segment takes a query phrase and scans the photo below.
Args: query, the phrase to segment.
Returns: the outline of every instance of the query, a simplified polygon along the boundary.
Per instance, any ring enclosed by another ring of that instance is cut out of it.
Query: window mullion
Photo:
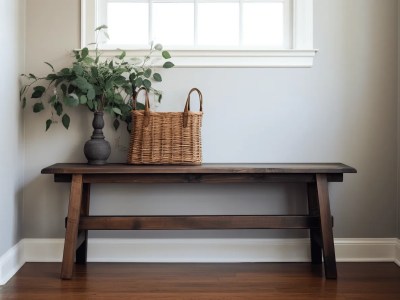
[[[242,46],[243,44],[243,0],[239,0],[239,46]]]
[[[283,17],[284,25],[283,27],[284,29],[283,35],[284,39],[284,47],[287,49],[292,49],[294,44],[293,37],[293,30],[294,32],[293,23],[293,14],[294,16],[293,9],[293,1],[289,0],[285,0],[283,3],[284,7],[284,19]]]

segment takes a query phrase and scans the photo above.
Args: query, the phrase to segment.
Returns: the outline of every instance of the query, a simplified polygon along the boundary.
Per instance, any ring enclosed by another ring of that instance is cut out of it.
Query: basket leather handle
[[[191,94],[195,91],[197,92],[199,96],[200,106],[200,112],[204,111],[203,110],[203,98],[202,94],[199,89],[195,88],[192,88],[189,92],[185,106],[184,110],[183,119],[183,126],[185,129],[188,125],[188,113],[190,110],[190,104]]]
[[[149,124],[150,120],[150,103],[147,89],[143,87],[141,87],[133,98],[132,109],[135,110],[136,110],[137,98],[140,92],[143,90],[145,91],[145,100],[144,117],[144,125],[146,128]]]

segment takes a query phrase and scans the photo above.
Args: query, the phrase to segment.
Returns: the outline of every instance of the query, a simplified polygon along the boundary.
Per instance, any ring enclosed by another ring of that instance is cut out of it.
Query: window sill
[[[305,50],[173,50],[169,51],[172,57],[171,61],[179,68],[227,68],[231,67],[246,68],[308,68],[313,66],[313,61],[315,56],[318,51],[317,49]],[[127,50],[127,60],[130,57],[143,57],[148,54],[148,51],[136,50]],[[101,50],[104,57],[111,57],[120,54],[121,50]],[[156,58],[153,65],[158,66],[157,61]]]

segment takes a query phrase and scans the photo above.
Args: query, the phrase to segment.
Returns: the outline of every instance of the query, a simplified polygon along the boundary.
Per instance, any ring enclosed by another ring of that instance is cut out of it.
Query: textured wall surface
[[[317,0],[314,6],[315,48],[319,49],[313,68],[290,69],[186,68],[163,71],[164,80],[160,86],[165,94],[159,110],[178,110],[182,108],[188,90],[195,85],[203,91],[205,112],[203,132],[204,162],[344,162],[358,169],[358,174],[344,176],[344,183],[330,184],[332,211],[335,217],[335,237],[392,237],[396,235],[397,181],[397,1],[359,0]],[[130,212],[138,214],[234,214],[304,212],[306,208],[301,199],[305,193],[303,186],[291,185],[288,189],[283,185],[187,185],[119,185],[93,186],[92,214],[126,214]],[[90,125],[92,116],[87,111],[71,112],[71,127],[66,132],[60,124],[45,132],[45,121],[49,116],[46,111],[36,115],[30,112],[25,112],[25,153],[24,236],[41,238],[62,237],[69,190],[67,184],[55,184],[50,175],[40,175],[40,169],[56,162],[84,162],[83,145],[91,133]],[[59,68],[70,61],[69,50],[79,47],[79,0],[37,0],[28,2],[27,12],[26,67],[27,72],[46,74],[48,70],[42,61],[49,61]],[[191,237],[249,237],[300,236],[300,232],[272,231],[224,231],[199,232],[167,232],[93,233],[92,236]],[[121,162],[125,161],[128,135],[124,129],[114,132],[109,121],[105,133],[114,147],[110,161]]]
[[[21,236],[22,212],[23,162],[23,131],[22,116],[19,101],[19,74],[23,71],[24,55],[24,36],[23,32],[24,12],[24,1],[6,0],[0,0],[0,83],[1,97],[3,106],[0,112],[0,179],[1,183],[0,194],[0,256],[20,240]]]

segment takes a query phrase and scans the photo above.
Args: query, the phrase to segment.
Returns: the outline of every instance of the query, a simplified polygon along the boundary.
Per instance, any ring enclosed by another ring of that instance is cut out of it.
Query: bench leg
[[[76,253],[76,263],[81,264],[86,264],[87,260],[88,235],[88,230],[81,230],[80,229],[79,234],[83,233],[84,239],[81,245],[77,248]],[[84,183],[83,186],[82,196],[82,200],[80,214],[82,216],[89,216],[90,198],[90,183]]]
[[[321,264],[322,262],[321,234],[320,228],[311,228],[310,231],[311,253],[312,264]],[[318,199],[317,188],[315,183],[308,183],[307,187],[308,205],[309,216],[314,217],[319,217],[319,208]]]
[[[73,174],[72,177],[70,195],[66,230],[64,248],[62,265],[61,274],[61,279],[71,279],[73,270],[75,251],[77,239],[80,214],[81,203],[82,195],[82,174]]]
[[[336,262],[334,244],[332,226],[332,219],[330,209],[327,178],[326,174],[317,174],[316,176],[317,192],[318,196],[319,210],[321,226],[321,230],[323,251],[324,262],[325,276],[328,279],[336,279],[337,277]]]

